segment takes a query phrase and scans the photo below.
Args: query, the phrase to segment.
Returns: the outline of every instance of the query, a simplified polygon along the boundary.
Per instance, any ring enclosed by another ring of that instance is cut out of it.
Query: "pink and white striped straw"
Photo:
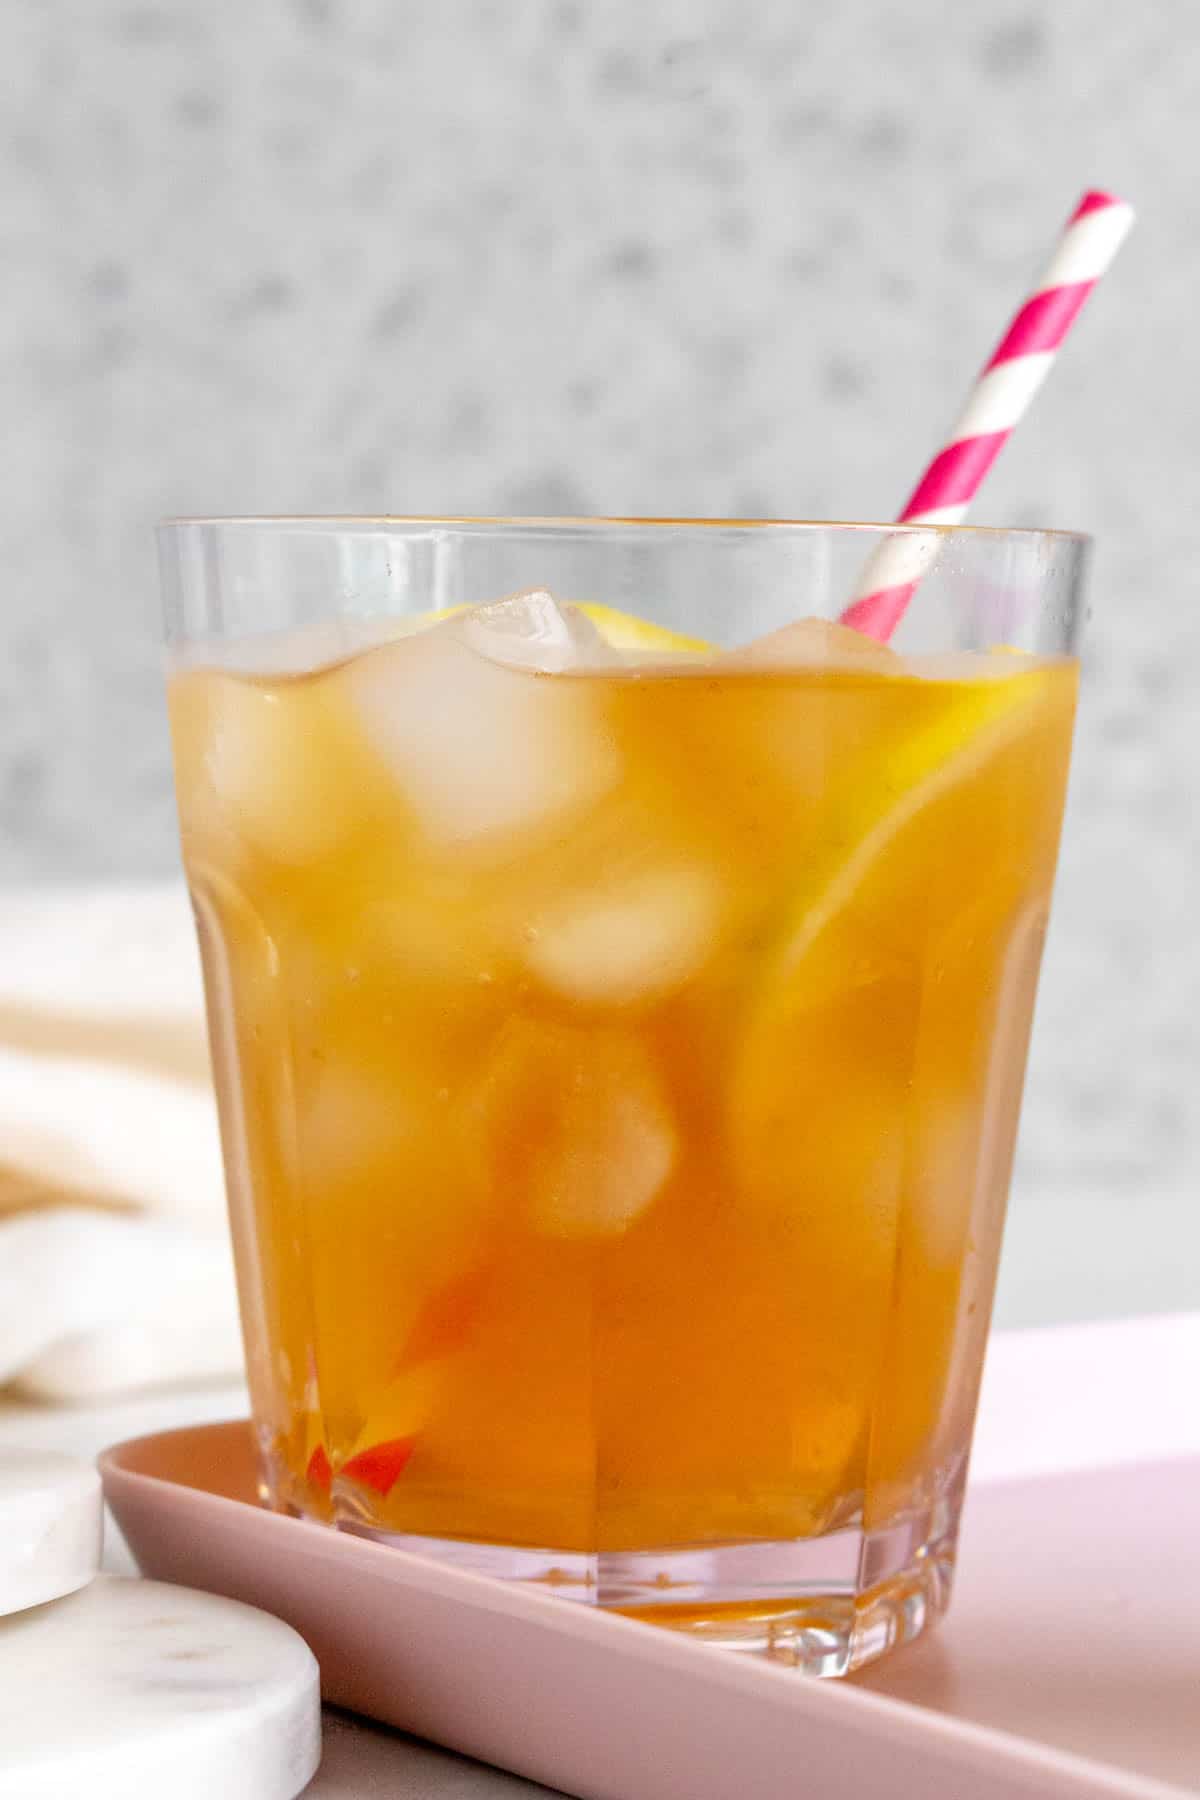
[[[897,521],[903,524],[951,525],[960,522],[998,453],[1046,377],[1058,351],[1093,287],[1107,270],[1134,221],[1133,208],[1106,192],[1090,191],[1084,195],[1069,220],[1042,282],[1018,311],[972,389],[949,440],[928,465]],[[884,541],[867,562],[853,601],[843,613],[841,622],[881,641],[887,641],[899,623],[920,580],[938,555],[939,537],[934,533],[900,533]]]

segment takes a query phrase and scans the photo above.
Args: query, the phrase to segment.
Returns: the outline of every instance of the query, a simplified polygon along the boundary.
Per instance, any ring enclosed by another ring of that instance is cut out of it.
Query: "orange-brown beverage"
[[[305,639],[230,663],[193,654],[169,688],[185,859],[203,947],[254,1409],[273,1504],[832,1671],[874,1655],[944,1604],[1012,1153],[1029,1022],[1055,860],[1076,692],[1068,658],[994,653],[908,659],[813,621],[726,656],[609,611],[532,596],[323,644]]]

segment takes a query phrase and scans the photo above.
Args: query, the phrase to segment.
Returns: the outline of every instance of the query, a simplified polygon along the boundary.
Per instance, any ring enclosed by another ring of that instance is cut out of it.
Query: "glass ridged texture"
[[[946,1605],[1069,761],[1085,543],[1065,534],[947,530],[891,651],[809,622],[835,619],[884,527],[686,522],[339,519],[173,522],[161,534],[183,853],[200,932],[263,1495],[272,1506],[830,1675],[918,1633]],[[533,588],[555,595],[485,613],[467,611]]]

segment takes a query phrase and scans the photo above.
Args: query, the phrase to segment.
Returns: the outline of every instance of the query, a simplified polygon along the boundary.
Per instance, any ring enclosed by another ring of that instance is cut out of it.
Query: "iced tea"
[[[180,666],[170,688],[186,869],[200,924],[255,1409],[270,1500],[291,1510],[561,1585],[568,1592],[736,1638],[824,1591],[862,1610],[876,1587],[911,1580],[963,1475],[1012,1151],[1031,1007],[1054,870],[1075,697],[1072,662],[1001,653],[909,660],[814,622],[732,657],[556,607],[564,654],[530,658],[517,617],[491,607],[335,654]]]

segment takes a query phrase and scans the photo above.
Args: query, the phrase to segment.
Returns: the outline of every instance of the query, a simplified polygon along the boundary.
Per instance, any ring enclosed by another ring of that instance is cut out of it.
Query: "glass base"
[[[588,1552],[522,1547],[384,1531],[356,1517],[344,1502],[322,1523],[477,1574],[534,1587],[555,1597],[604,1608],[689,1635],[720,1648],[756,1655],[810,1675],[837,1678],[922,1635],[948,1607],[952,1584],[961,1500],[961,1480],[949,1479],[929,1505],[873,1530],[854,1523],[809,1539],[729,1543],[701,1547]],[[287,1502],[269,1481],[263,1483],[263,1499],[283,1510],[305,1516],[305,1509]]]
[[[339,1528],[479,1574],[538,1586],[556,1596],[617,1611],[648,1623],[681,1631],[716,1647],[762,1656],[810,1675],[839,1677],[920,1636],[947,1608],[954,1566],[955,1533],[927,1539],[914,1519],[879,1533],[845,1530],[809,1541],[716,1546],[708,1549],[586,1554],[535,1550],[383,1532],[342,1519]],[[855,1579],[859,1565],[877,1565],[877,1577],[869,1587],[858,1589]],[[908,1552],[897,1567],[895,1552]]]

